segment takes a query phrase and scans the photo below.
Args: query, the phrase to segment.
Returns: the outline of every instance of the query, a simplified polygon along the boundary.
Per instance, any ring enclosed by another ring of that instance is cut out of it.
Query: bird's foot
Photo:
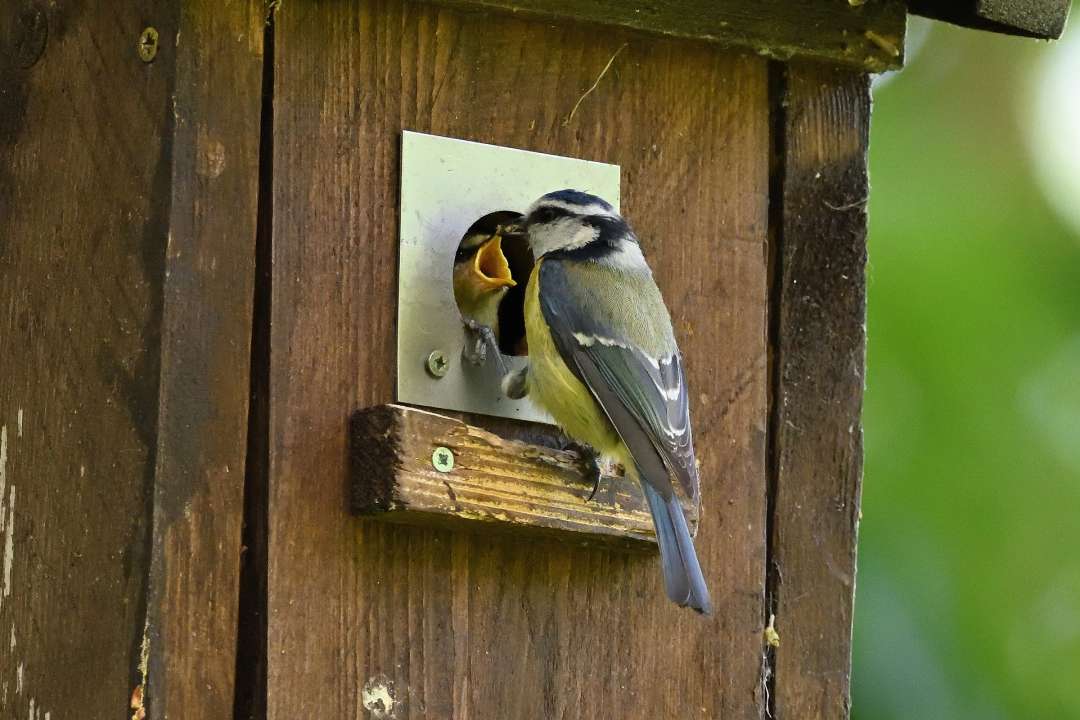
[[[466,329],[466,341],[463,351],[463,357],[473,365],[482,366],[486,362],[488,346],[487,333],[494,334],[489,327],[469,318],[464,318],[463,323]]]
[[[494,332],[491,327],[470,318],[463,318],[463,323],[466,329],[467,338],[462,354],[467,361],[476,366],[483,366],[486,362],[489,353],[494,357],[501,376],[506,374],[505,362],[502,358]]]
[[[577,465],[587,480],[591,481],[592,489],[586,501],[592,501],[599,488],[602,477],[601,459],[599,453],[589,445],[570,440],[563,446],[563,450],[572,450],[578,455]]]
[[[500,384],[504,395],[509,398],[516,400],[524,398],[528,393],[528,373],[529,367],[527,365],[516,371],[504,374]]]

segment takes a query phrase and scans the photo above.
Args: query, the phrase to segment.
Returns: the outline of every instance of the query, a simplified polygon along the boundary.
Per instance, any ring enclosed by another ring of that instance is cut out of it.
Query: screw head
[[[433,452],[432,457],[432,464],[435,470],[445,473],[451,472],[454,467],[454,454],[450,449],[443,446],[437,446]]]
[[[141,34],[138,43],[138,53],[141,60],[147,63],[152,62],[156,56],[159,42],[159,32],[153,27],[146,27]]]
[[[433,350],[429,355],[426,362],[427,369],[430,374],[436,378],[441,378],[445,376],[449,369],[449,361],[445,353],[441,350]]]

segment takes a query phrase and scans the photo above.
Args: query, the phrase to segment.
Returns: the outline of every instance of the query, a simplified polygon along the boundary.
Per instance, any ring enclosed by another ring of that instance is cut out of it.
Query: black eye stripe
[[[541,224],[548,223],[560,218],[571,217],[577,214],[565,208],[554,206],[541,206],[534,211],[528,220],[528,224]]]

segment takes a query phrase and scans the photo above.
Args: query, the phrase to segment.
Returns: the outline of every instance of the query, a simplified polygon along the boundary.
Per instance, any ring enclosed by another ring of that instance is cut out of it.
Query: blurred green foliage
[[[853,713],[856,720],[1009,719],[1080,718],[1080,231],[1055,214],[1036,185],[1028,131],[1039,131],[1032,96],[1052,45],[934,25],[921,51],[904,70],[875,90],[872,130],[867,394],[864,415],[866,456],[854,643]],[[1059,142],[1080,144],[1080,119],[1076,117],[1075,133]],[[1067,37],[1080,36],[1080,17],[1073,17]]]

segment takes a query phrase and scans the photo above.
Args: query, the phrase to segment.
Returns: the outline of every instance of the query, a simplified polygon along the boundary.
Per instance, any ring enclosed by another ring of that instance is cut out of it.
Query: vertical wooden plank
[[[308,3],[282,5],[275,34],[272,351],[271,367],[268,717],[521,718],[759,718],[764,708],[760,687],[765,549],[766,325],[766,235],[769,139],[766,63],[701,44],[449,10],[408,2]],[[679,610],[664,599],[655,558],[549,543],[388,526],[346,516],[347,418],[356,409],[392,400],[399,137],[403,128],[616,163],[623,167],[623,207],[641,235],[675,318],[678,336],[688,359],[705,497],[699,547],[718,609],[710,620]],[[628,45],[568,124],[569,111],[624,42]]]
[[[236,662],[238,582],[240,563],[251,334],[265,8],[260,0],[239,0],[229,3],[202,0],[182,3],[179,27],[172,175],[172,198],[164,291],[159,426],[153,512],[153,544],[148,606],[149,674],[146,698],[150,718],[224,718],[232,716]]]
[[[867,151],[870,108],[869,79],[865,74],[806,63],[789,64],[783,89],[782,202],[774,286],[775,382],[772,434],[774,484],[769,595],[782,645],[775,650],[774,716],[783,719],[847,718],[849,710],[850,643],[862,461],[861,405],[864,380]]]
[[[122,0],[104,9],[84,2],[17,0],[0,6],[0,497],[0,706],[3,717],[110,718],[130,716],[129,701],[140,676],[157,430],[159,349],[169,203],[175,4]],[[136,47],[145,26],[157,28],[160,46],[152,62],[142,62]]]

